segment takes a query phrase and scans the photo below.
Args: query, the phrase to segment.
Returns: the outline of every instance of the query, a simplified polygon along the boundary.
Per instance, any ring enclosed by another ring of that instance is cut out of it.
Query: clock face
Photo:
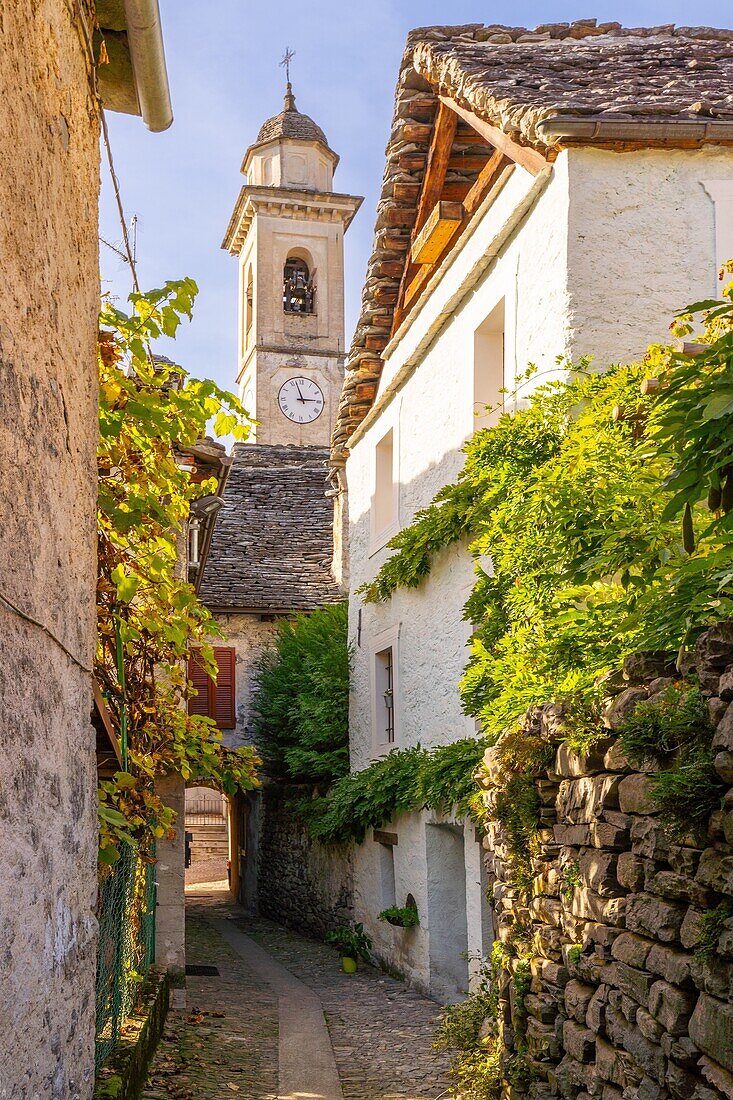
[[[301,376],[288,379],[281,387],[278,394],[278,403],[281,410],[288,419],[296,423],[310,423],[316,420],[322,412],[324,407],[324,396],[319,386],[311,379]]]

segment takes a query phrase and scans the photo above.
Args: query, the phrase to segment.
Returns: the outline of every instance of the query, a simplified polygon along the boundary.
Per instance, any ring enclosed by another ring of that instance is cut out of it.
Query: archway
[[[229,864],[229,819],[228,800],[221,792],[209,787],[197,786],[186,789],[185,804],[186,859],[185,882],[187,887],[197,884],[208,883],[227,884]]]

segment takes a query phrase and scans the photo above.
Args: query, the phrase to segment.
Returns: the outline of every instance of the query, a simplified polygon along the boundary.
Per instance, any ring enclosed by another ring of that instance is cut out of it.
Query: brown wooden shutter
[[[214,682],[197,658],[197,649],[192,649],[188,664],[188,678],[198,693],[188,699],[188,713],[213,718],[221,729],[236,728],[236,650],[232,647],[214,647],[214,655],[218,668],[217,678]]]
[[[221,729],[231,729],[236,727],[236,655],[234,647],[214,647],[214,653],[218,668],[218,674],[216,682],[213,686],[212,715]]]
[[[191,695],[188,700],[188,714],[213,717],[211,709],[210,692],[212,682],[207,671],[198,659],[198,651],[193,648],[188,663],[188,678],[197,693]]]

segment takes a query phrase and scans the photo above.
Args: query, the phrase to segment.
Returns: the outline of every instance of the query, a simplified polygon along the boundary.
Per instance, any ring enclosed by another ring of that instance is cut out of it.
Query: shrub
[[[720,808],[721,800],[728,786],[720,779],[713,765],[713,757],[710,751],[698,745],[681,751],[680,757],[672,769],[656,773],[653,777],[651,793],[659,809],[660,817],[665,828],[672,839],[679,841],[689,834],[699,836],[705,828],[711,813]]]
[[[348,773],[348,707],[350,659],[347,638],[347,603],[337,603],[280,623],[273,645],[263,652],[255,676],[257,692],[255,700],[254,733],[270,775],[297,783],[330,782]]]
[[[410,905],[403,907],[391,906],[379,913],[378,919],[385,921],[396,927],[410,928],[418,926],[420,922],[417,907]]]
[[[693,742],[709,738],[712,732],[706,702],[698,689],[671,685],[658,700],[641,701],[627,718],[619,732],[620,745],[633,765],[641,766]]]
[[[701,961],[709,961],[716,953],[720,937],[726,929],[726,925],[733,915],[733,902],[728,900],[722,902],[715,908],[704,912],[701,919],[701,930],[695,950],[695,958]]]

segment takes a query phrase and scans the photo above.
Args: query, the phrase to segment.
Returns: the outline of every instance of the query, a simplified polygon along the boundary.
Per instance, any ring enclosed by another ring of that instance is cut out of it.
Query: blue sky
[[[592,15],[633,26],[671,22],[733,27],[733,10],[727,0],[700,0],[693,6],[680,2],[625,2],[594,7],[562,0],[491,5],[474,0],[311,0],[264,3],[247,0],[160,0],[175,120],[166,134],[149,134],[139,119],[109,114],[110,135],[127,216],[138,215],[138,270],[142,287],[157,286],[167,278],[194,276],[200,289],[192,324],[183,326],[176,343],[158,348],[199,377],[209,377],[233,389],[236,363],[237,262],[219,247],[242,180],[239,172],[242,156],[266,118],[281,111],[284,77],[278,63],[286,46],[296,51],[291,73],[299,109],[316,119],[342,160],[335,176],[335,189],[365,196],[365,203],[346,237],[346,321],[348,342],[356,320],[389,133],[395,81],[406,34],[412,27],[444,23],[497,22],[531,27],[542,22],[567,21]],[[129,270],[115,254],[101,244],[102,288],[122,300],[130,290]],[[122,235],[103,161],[100,234],[116,245]]]

